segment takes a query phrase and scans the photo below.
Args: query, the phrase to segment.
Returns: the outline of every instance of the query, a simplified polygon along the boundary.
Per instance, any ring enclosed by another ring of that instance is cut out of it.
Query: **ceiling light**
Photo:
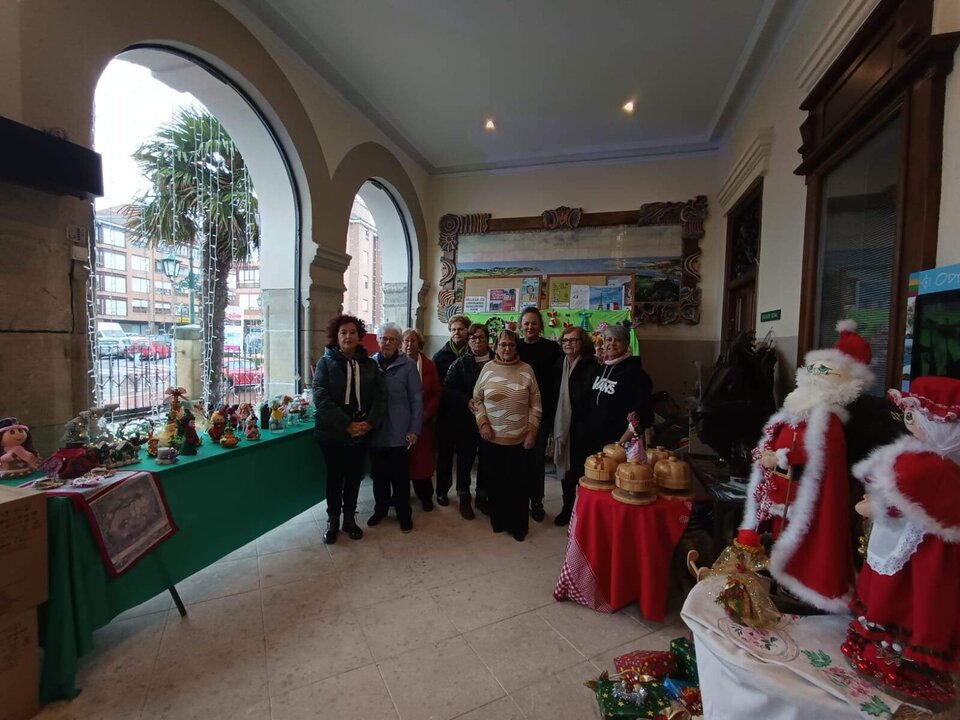
[[[634,112],[635,104],[633,100],[629,100],[622,105],[622,110],[628,114],[632,114]]]
[[[488,118],[485,122],[484,129],[488,131],[496,131],[496,126],[495,122],[492,118]]]

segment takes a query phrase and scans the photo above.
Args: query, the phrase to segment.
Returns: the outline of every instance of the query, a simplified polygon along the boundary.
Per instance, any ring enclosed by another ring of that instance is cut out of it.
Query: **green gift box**
[[[595,691],[601,715],[605,720],[618,720],[653,719],[661,715],[662,711],[670,707],[670,698],[660,683],[656,682],[643,683],[636,687],[622,681],[611,681],[605,671],[597,680],[585,684]],[[642,700],[630,699],[637,695],[644,695]],[[642,691],[638,692],[639,687]]]
[[[681,637],[671,641],[670,647],[676,658],[677,664],[677,674],[680,678],[699,683],[695,651],[693,643],[688,638]]]

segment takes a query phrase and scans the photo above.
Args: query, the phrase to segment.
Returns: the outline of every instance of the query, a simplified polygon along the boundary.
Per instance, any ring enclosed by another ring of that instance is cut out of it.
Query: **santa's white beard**
[[[864,382],[857,379],[843,379],[838,375],[812,375],[803,368],[797,370],[796,387],[784,400],[783,409],[792,415],[805,418],[813,408],[827,405],[845,407],[862,393]]]

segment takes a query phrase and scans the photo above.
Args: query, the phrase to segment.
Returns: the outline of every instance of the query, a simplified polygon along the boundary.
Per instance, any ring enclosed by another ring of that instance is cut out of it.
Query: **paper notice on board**
[[[550,297],[548,307],[553,308],[566,308],[570,307],[570,301],[571,285],[569,281],[556,281],[551,283]]]
[[[522,307],[537,306],[539,303],[539,298],[540,278],[536,277],[531,277],[522,279],[521,288],[521,292],[520,303]]]
[[[571,285],[570,292],[570,300],[569,305],[570,309],[589,309],[590,286],[586,285]]]
[[[488,307],[487,312],[515,312],[517,307],[517,292],[516,288],[491,288],[487,294]]]
[[[464,312],[469,315],[471,313],[483,313],[487,312],[487,298],[484,296],[468,296],[464,298]]]

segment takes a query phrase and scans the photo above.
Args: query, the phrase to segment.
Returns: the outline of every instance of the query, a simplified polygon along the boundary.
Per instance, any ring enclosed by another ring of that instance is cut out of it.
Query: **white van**
[[[125,355],[126,350],[130,343],[130,339],[123,330],[119,323],[106,321],[97,321],[97,341],[100,357],[121,357]]]

